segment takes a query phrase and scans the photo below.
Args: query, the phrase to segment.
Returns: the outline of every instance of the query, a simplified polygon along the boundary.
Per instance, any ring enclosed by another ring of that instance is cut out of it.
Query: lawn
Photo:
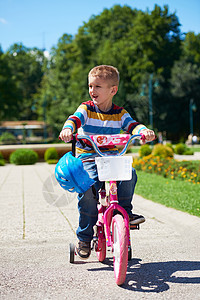
[[[159,175],[154,174],[150,174],[142,171],[137,171],[138,181],[136,187],[135,193],[142,196],[147,199],[160,203],[166,206],[174,208],[191,214],[200,217],[200,187],[199,185],[183,181],[174,180],[167,178],[165,178]]]
[[[134,153],[138,153],[138,152],[140,148],[140,146],[132,146],[129,148],[129,152]],[[194,145],[196,146],[187,147],[194,152],[200,152],[200,145]],[[173,147],[175,146],[174,144]]]
[[[194,146],[192,147],[188,147],[189,149],[195,152],[200,152],[200,146]]]

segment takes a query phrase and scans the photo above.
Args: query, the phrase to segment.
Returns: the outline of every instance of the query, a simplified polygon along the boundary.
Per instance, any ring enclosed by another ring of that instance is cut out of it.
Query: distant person
[[[186,145],[190,146],[191,144],[192,146],[193,140],[192,142],[193,136],[194,135],[190,134],[189,133],[188,138],[186,142]]]
[[[199,143],[198,142],[198,139],[196,135],[193,135],[192,139],[192,143],[195,144]]]
[[[158,142],[161,144],[163,144],[163,139],[162,132],[158,132]]]

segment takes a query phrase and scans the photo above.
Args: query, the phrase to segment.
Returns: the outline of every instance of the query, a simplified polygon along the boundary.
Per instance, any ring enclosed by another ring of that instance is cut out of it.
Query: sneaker
[[[91,242],[87,242],[81,241],[79,240],[78,242],[78,246],[76,248],[76,252],[79,256],[81,259],[85,259],[89,258],[91,251]]]
[[[141,224],[141,223],[145,222],[145,220],[144,216],[135,214],[133,214],[129,216],[129,222],[130,226],[133,225]]]

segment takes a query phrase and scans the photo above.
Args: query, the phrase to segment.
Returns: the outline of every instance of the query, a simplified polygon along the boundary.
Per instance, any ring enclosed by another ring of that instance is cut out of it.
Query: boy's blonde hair
[[[97,77],[101,79],[108,80],[109,80],[112,86],[118,86],[119,84],[119,71],[115,67],[107,65],[99,65],[90,70],[88,77],[92,76],[93,77]]]

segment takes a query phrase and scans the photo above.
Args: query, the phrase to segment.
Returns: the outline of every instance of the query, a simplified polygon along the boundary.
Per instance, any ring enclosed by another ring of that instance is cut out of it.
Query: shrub
[[[4,166],[5,164],[5,163],[4,159],[0,159],[0,166]]]
[[[34,151],[30,149],[18,149],[11,153],[10,158],[10,163],[18,165],[28,165],[35,164],[38,160],[38,154]]]
[[[139,153],[139,156],[142,157],[150,155],[152,151],[149,145],[147,144],[143,145],[140,147]]]
[[[176,145],[174,151],[176,154],[183,155],[184,153],[187,149],[186,145],[182,143],[180,143]]]
[[[49,164],[57,164],[58,160],[59,159],[52,159],[45,161]]]
[[[57,160],[58,158],[58,153],[55,147],[50,147],[52,148],[49,148],[45,151],[44,156],[45,161],[52,160]]]
[[[174,153],[174,149],[172,144],[170,143],[166,143],[166,145],[164,146],[170,147],[173,151]]]
[[[186,147],[188,146],[184,145],[186,144],[180,143],[176,145],[175,148],[175,153],[181,155],[193,155],[194,153],[193,151]]]
[[[15,144],[16,142],[16,138],[12,133],[8,132],[4,132],[0,137],[0,143],[3,144]]]
[[[162,158],[166,158],[168,157],[172,158],[174,154],[173,155],[173,150],[169,147],[162,144],[156,144],[153,148],[152,155],[154,156],[158,156]]]
[[[0,153],[0,166],[4,166],[5,165],[5,161],[3,156],[1,152]]]
[[[198,161],[177,161],[172,158],[161,158],[158,156],[154,156],[150,155],[142,158],[134,158],[133,163],[133,167],[137,170],[139,170],[150,173],[154,173],[162,176],[166,178],[169,178],[175,180],[182,180],[195,184],[200,184],[200,162]]]
[[[188,149],[186,149],[186,151],[182,154],[187,155],[194,155],[194,152],[192,150]]]

